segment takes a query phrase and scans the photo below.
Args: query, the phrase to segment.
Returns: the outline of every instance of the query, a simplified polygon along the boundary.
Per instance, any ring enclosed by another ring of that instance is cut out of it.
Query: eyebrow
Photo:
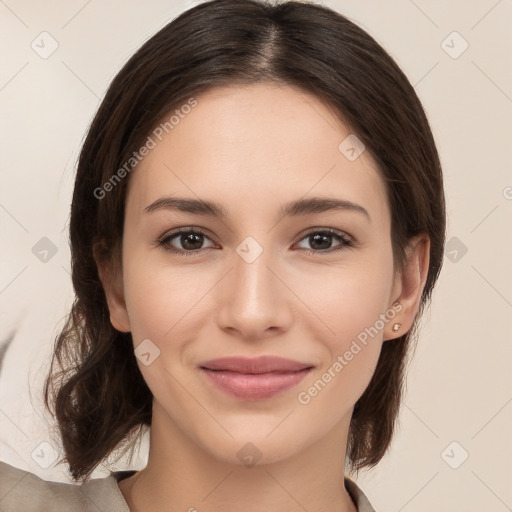
[[[277,218],[293,216],[292,217],[318,213],[334,210],[354,211],[363,214],[371,224],[371,218],[367,210],[362,206],[356,203],[343,199],[323,197],[314,197],[312,198],[295,200],[281,206]],[[148,213],[154,212],[160,210],[175,210],[198,215],[217,217],[223,219],[227,217],[226,211],[221,204],[211,201],[189,198],[167,197],[161,197],[143,209]]]

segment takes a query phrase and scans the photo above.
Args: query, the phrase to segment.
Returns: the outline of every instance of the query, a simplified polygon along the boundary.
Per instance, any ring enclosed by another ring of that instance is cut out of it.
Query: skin
[[[146,156],[129,178],[122,251],[123,274],[114,275],[105,264],[98,267],[106,293],[113,327],[132,334],[135,347],[148,338],[161,352],[147,367],[138,360],[139,368],[154,397],[149,459],[146,468],[118,484],[132,511],[219,511],[318,511],[354,512],[356,508],[343,484],[347,436],[353,407],[371,380],[382,345],[408,331],[416,315],[428,268],[429,240],[425,234],[413,240],[407,266],[402,273],[394,273],[390,233],[391,217],[384,186],[376,164],[367,151],[351,162],[337,148],[351,132],[318,98],[286,85],[261,84],[216,88],[198,97],[198,105]],[[211,386],[196,368],[204,360],[231,355],[254,357],[267,353],[314,364],[314,369],[299,385],[266,400],[250,401],[234,398]],[[306,405],[299,403],[297,394],[310,388],[349,347],[358,334],[374,324],[398,300],[403,309]],[[365,207],[372,221],[352,210],[335,210],[275,220],[282,203],[312,196],[345,199]],[[144,209],[160,197],[169,196],[218,201],[228,213],[225,219],[162,209],[148,214]],[[173,229],[192,227],[207,232],[195,245],[187,246],[179,235],[166,245],[196,253],[188,256],[174,254],[156,243]],[[334,236],[317,245],[309,235],[325,228],[335,229],[354,241],[354,246],[331,252],[343,243]],[[264,250],[256,260],[248,264],[235,250],[247,236],[253,237]],[[236,454],[250,441],[262,457],[250,468]],[[395,322],[402,323],[399,333],[391,331]],[[307,255],[306,250],[317,250],[317,255]]]

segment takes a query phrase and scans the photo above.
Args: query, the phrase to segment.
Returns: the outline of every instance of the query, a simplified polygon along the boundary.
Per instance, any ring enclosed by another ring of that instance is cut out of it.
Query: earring
[[[401,325],[400,323],[395,323],[392,328],[393,331],[396,332],[400,329]]]

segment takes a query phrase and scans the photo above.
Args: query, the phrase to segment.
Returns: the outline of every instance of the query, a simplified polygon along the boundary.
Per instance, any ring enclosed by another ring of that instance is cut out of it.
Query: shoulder
[[[129,509],[120,491],[116,480],[112,474],[106,478],[93,479],[81,484],[46,481],[31,473],[12,466],[0,460],[0,511],[5,512],[68,512],[72,510],[79,510],[83,512],[97,512],[99,507],[104,512],[129,512]]]
[[[376,512],[366,496],[363,492],[354,481],[345,476],[344,480],[346,489],[352,498],[357,507],[358,512]]]

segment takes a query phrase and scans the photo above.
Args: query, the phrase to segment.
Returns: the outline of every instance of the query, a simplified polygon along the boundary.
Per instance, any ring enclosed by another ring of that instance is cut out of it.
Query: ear
[[[98,272],[105,294],[110,314],[110,322],[115,329],[122,332],[130,332],[131,328],[125,302],[122,277],[122,271],[118,269],[114,269],[110,262],[99,255],[98,246],[94,245],[93,249],[94,259],[98,268]]]
[[[385,326],[383,341],[397,338],[405,334],[411,328],[419,308],[421,296],[425,285],[429,267],[430,253],[430,239],[427,234],[423,233],[413,238],[407,248],[406,253],[407,262],[404,269],[396,277],[391,297],[392,301],[389,305],[396,313],[394,318]],[[398,323],[402,325],[395,331],[392,327]]]

